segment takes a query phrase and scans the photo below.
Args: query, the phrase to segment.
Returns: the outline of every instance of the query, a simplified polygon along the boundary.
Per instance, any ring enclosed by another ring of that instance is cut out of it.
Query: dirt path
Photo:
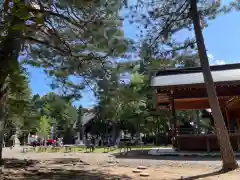
[[[128,179],[139,180],[143,179],[154,180],[176,180],[180,179],[191,180],[199,179],[214,180],[238,180],[240,175],[240,171],[238,170],[224,174],[217,173],[220,166],[220,160],[218,165],[206,164],[192,161],[188,161],[164,160],[142,159],[116,159],[108,154],[96,153],[91,154],[85,153],[70,153],[66,154],[62,153],[21,153],[17,150],[4,150],[4,158],[16,158],[7,161],[3,170],[4,174],[1,179],[10,180],[19,180],[23,179],[32,180],[36,180],[43,179],[48,180],[52,179],[57,180],[63,180],[67,179],[74,180],[81,179],[105,180]],[[147,166],[147,169],[142,171],[149,174],[149,177],[139,177],[141,175],[131,172],[140,165]]]
[[[140,164],[144,164],[147,166],[152,166],[156,167],[164,165],[170,165],[174,164],[185,165],[183,164],[190,165],[200,165],[211,166],[215,168],[220,168],[222,164],[220,160],[216,159],[197,158],[177,157],[157,157],[153,156],[149,157],[131,157],[126,156],[122,157],[117,158],[118,164],[122,164],[130,166],[136,166]],[[21,149],[15,149],[11,150],[7,149],[3,152],[3,157],[6,158],[30,159],[39,160],[46,160],[54,158],[54,159],[59,158],[80,158],[84,161],[88,161],[92,164],[100,164],[110,160],[114,158],[109,157],[109,154],[101,153],[95,153],[91,154],[91,156],[87,153],[29,153],[20,153]]]

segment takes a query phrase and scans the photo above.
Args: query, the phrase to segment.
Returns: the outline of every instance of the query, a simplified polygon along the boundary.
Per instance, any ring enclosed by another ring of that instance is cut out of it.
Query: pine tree
[[[132,13],[132,22],[140,23],[139,28],[143,27],[145,35],[152,46],[156,46],[158,50],[153,55],[159,59],[166,59],[173,57],[184,51],[190,51],[194,54],[197,50],[199,57],[205,82],[210,105],[214,119],[216,130],[216,134],[219,141],[221,154],[223,162],[223,170],[230,170],[238,168],[228,134],[219,105],[214,84],[210,70],[209,63],[202,33],[202,29],[207,26],[207,21],[215,18],[218,13],[222,12],[219,1],[209,2],[202,0],[185,0],[181,1],[177,0],[170,0],[166,1],[142,1],[138,4],[130,8]],[[173,37],[176,33],[182,30],[194,30],[195,38],[188,38],[183,42],[179,42]],[[141,9],[140,16],[138,9]],[[139,17],[143,18],[141,20],[137,19]],[[195,48],[195,43],[198,46]]]
[[[104,67],[104,62],[108,57],[112,57],[123,54],[126,48],[127,42],[122,38],[121,23],[118,14],[119,9],[121,6],[120,2],[112,1],[81,1],[80,5],[77,1],[68,1],[64,0],[60,1],[37,1],[31,0],[26,2],[25,0],[19,0],[12,3],[8,1],[1,1],[2,11],[1,15],[2,23],[0,48],[2,53],[0,55],[1,62],[0,67],[0,139],[2,139],[4,126],[4,122],[6,115],[7,99],[10,88],[8,82],[11,75],[20,71],[22,64],[26,64],[44,68],[46,72],[54,78],[53,87],[63,89],[63,92],[74,98],[80,97],[79,90],[84,88],[82,83],[76,83],[70,77],[74,76],[78,79],[84,76],[89,77],[93,68],[100,65]],[[23,52],[28,52],[23,55],[27,58],[19,64],[19,55]]]

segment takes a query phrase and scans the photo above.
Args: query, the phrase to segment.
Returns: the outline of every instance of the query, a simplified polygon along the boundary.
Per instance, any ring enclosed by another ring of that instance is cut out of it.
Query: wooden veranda
[[[198,110],[209,109],[210,107],[204,82],[200,66],[197,68],[187,68],[167,69],[159,71],[156,74],[152,79],[151,85],[157,98],[156,99],[155,110],[162,109],[171,110],[172,118],[171,125],[173,140],[173,145],[176,150],[209,151],[207,152],[219,150],[219,147],[216,135],[214,133],[202,134],[201,132],[187,133],[182,134],[178,132],[179,126],[178,120],[176,117],[176,111],[181,110]],[[229,65],[223,65],[211,66],[211,70],[216,89],[217,94],[219,101],[229,134],[232,146],[235,151],[240,150],[240,98],[240,64],[231,64]]]

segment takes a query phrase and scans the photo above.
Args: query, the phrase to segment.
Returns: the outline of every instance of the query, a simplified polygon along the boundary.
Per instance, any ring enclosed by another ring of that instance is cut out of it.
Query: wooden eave
[[[207,94],[206,88],[205,87],[197,88],[179,87],[178,88],[172,89],[166,89],[162,88],[157,90],[157,93],[166,94],[167,94],[174,97],[174,99],[178,99],[197,98],[204,98],[208,97]],[[230,96],[234,97],[235,96],[240,96],[240,84],[238,85],[234,85],[220,86],[216,86],[216,90],[218,98],[219,97]]]
[[[187,99],[175,99],[174,102],[176,111],[177,110],[182,110],[199,109],[206,109],[210,108],[210,107],[209,103],[208,98],[191,98]],[[232,97],[223,97],[219,98],[219,103],[222,108],[224,108],[226,106],[226,102]],[[161,101],[158,105],[160,108],[162,105]],[[169,102],[169,108],[171,103],[172,102]]]
[[[235,97],[228,102],[226,107],[228,111],[235,111],[238,110],[236,111],[240,110],[240,98],[239,97]]]

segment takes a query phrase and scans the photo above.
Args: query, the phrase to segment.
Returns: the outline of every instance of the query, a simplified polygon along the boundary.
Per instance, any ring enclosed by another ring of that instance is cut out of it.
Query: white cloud
[[[215,60],[210,64],[213,65],[221,65],[226,64],[224,60]]]
[[[211,54],[208,54],[208,56],[209,60],[214,58],[215,57]]]
[[[213,58],[215,57],[211,54],[208,54],[209,61],[210,65],[221,65],[226,64],[224,60],[220,60]]]

